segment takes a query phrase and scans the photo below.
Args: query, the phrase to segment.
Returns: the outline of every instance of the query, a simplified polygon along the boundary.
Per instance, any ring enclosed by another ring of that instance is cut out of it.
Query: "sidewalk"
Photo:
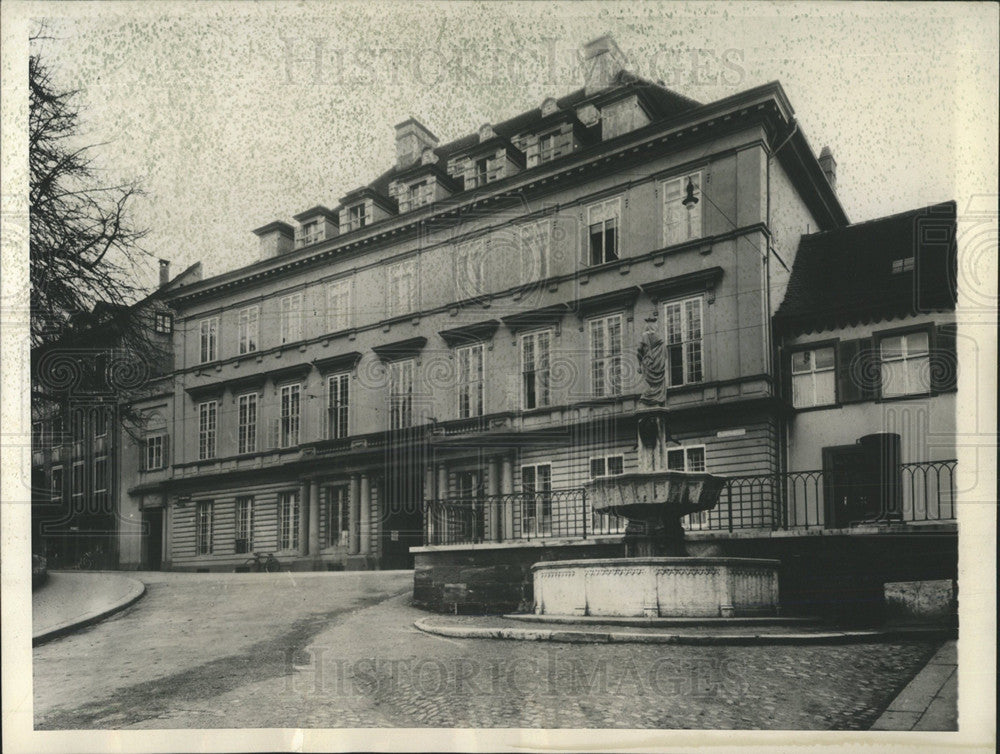
[[[957,642],[952,640],[944,643],[927,664],[893,701],[879,719],[872,725],[871,730],[894,731],[957,731]]]
[[[117,572],[90,572],[50,571],[46,583],[32,593],[32,643],[35,645],[97,621],[123,609],[138,600],[145,592],[145,586],[139,581]]]

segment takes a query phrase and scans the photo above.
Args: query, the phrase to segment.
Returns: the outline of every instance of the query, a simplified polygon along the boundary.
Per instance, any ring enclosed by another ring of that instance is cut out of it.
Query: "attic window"
[[[299,229],[296,241],[298,247],[308,246],[323,240],[323,232],[319,220],[314,220],[309,222],[303,223]]]
[[[432,187],[426,179],[407,186],[407,198],[409,207],[411,210],[424,205],[432,203],[433,194]]]
[[[900,274],[904,272],[911,271],[914,269],[914,257],[910,257],[897,259],[893,260],[891,270],[893,274]]]
[[[348,211],[348,218],[349,230],[354,230],[366,227],[367,222],[366,207],[364,202],[360,204],[350,207]]]
[[[485,157],[476,161],[474,168],[475,185],[478,187],[484,186],[488,181],[489,157]]]

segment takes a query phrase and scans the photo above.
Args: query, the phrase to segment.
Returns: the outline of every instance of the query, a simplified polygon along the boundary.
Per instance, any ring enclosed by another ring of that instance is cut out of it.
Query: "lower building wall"
[[[779,581],[782,614],[818,617],[827,622],[846,625],[878,625],[885,619],[884,584],[899,581],[957,580],[957,532],[865,535],[773,536],[763,532],[759,537],[731,538],[688,538],[688,551],[691,556],[773,558],[781,561]],[[580,544],[424,551],[415,554],[413,604],[435,612],[472,612],[495,613],[533,610],[532,563],[545,561],[625,556],[621,540]]]

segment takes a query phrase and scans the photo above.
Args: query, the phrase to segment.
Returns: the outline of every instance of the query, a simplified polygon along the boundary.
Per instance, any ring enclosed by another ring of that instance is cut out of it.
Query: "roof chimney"
[[[159,286],[162,287],[166,285],[169,281],[170,277],[169,270],[170,272],[170,260],[160,259],[159,262]]]
[[[612,86],[618,73],[625,70],[625,57],[610,35],[603,35],[583,45],[583,56],[585,75],[585,92],[587,96]]]
[[[266,259],[280,255],[292,250],[294,242],[294,228],[286,222],[274,221],[253,231],[260,239],[261,258]]]
[[[821,151],[818,161],[821,168],[826,178],[832,189],[836,190],[836,162],[833,156],[832,152],[828,146],[824,146]]]
[[[397,169],[403,169],[419,161],[424,150],[428,148],[433,149],[437,147],[439,142],[436,136],[413,117],[400,123],[395,126],[396,139]]]

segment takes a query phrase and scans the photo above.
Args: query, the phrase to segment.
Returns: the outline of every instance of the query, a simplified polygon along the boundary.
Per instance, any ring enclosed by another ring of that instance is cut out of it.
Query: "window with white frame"
[[[388,299],[390,307],[390,316],[397,316],[413,312],[417,307],[417,276],[416,264],[415,260],[407,260],[390,266],[388,270]]]
[[[218,406],[215,400],[199,403],[199,460],[215,459],[217,446],[217,428]]]
[[[256,452],[257,446],[258,400],[258,393],[248,393],[238,396],[238,453],[243,454]]]
[[[400,429],[412,426],[412,422],[414,370],[414,360],[407,360],[397,361],[389,363],[390,413],[390,429]]]
[[[329,547],[338,546],[346,546],[349,541],[349,489],[346,485],[326,486],[325,491],[324,518],[325,522],[325,546]]]
[[[664,305],[665,339],[667,354],[667,374],[669,386],[678,386],[703,381],[703,339],[702,316],[702,297],[695,297],[685,300],[669,302]]]
[[[279,326],[281,344],[302,340],[303,296],[301,292],[285,296],[280,299],[280,315]]]
[[[279,494],[278,507],[279,538],[278,550],[295,550],[299,548],[299,530],[300,508],[299,496],[297,491],[287,491]]]
[[[521,264],[521,282],[526,283],[546,279],[551,275],[550,266],[551,222],[544,220],[520,226],[519,233]]]
[[[663,224],[664,246],[670,246],[703,237],[702,218],[703,198],[701,192],[701,171],[667,180],[663,185]],[[697,202],[684,205],[684,201],[688,196],[687,186],[690,181],[693,195]]]
[[[485,290],[485,265],[487,256],[485,238],[481,238],[463,245],[456,250],[456,269],[455,274],[456,296],[459,300],[482,295]]]
[[[589,474],[591,480],[624,474],[624,460],[621,454],[613,455],[591,457],[589,461]],[[609,534],[623,532],[627,524],[626,520],[614,515],[592,511],[592,531],[596,534]]]
[[[521,475],[522,501],[521,533],[523,537],[549,536],[552,532],[551,464],[546,464],[521,466]]]
[[[622,314],[615,314],[589,320],[589,332],[591,359],[591,386],[593,395],[597,397],[618,396],[622,391]]]
[[[835,351],[833,346],[792,352],[791,357],[791,374],[792,402],[795,409],[834,404],[836,400],[835,375]]]
[[[145,450],[145,470],[150,471],[162,469],[164,465],[164,442],[165,438],[163,434],[158,434],[146,437]]]
[[[456,349],[458,397],[458,416],[463,419],[482,416],[484,412],[484,350],[482,342]]]
[[[207,363],[218,359],[218,353],[219,317],[212,317],[200,321],[199,325],[200,343],[200,363]]]
[[[196,555],[207,555],[212,554],[213,550],[214,506],[213,501],[198,501],[196,511]]]
[[[64,472],[62,466],[54,466],[51,468],[50,481],[50,500],[54,503],[62,503],[64,498]]]
[[[286,448],[297,446],[299,442],[300,418],[300,401],[301,387],[298,383],[281,386],[280,391],[279,447]]]
[[[107,456],[100,456],[94,458],[93,473],[94,505],[98,511],[106,511],[108,503],[109,484],[108,461]]]
[[[343,279],[329,283],[327,287],[327,328],[329,333],[338,332],[350,327],[351,317],[351,279]]]
[[[927,330],[880,337],[879,352],[881,368],[881,397],[895,397],[916,394],[924,394],[930,392],[929,336]]]
[[[706,470],[705,459],[705,445],[693,445],[676,448],[671,448],[667,450],[667,469],[670,470],[694,472],[703,472]]]
[[[550,384],[551,370],[550,357],[551,329],[521,335],[521,342],[522,408],[526,410],[544,407],[550,405]]]
[[[590,265],[599,265],[619,259],[620,255],[620,211],[621,203],[620,198],[614,198],[588,207],[588,243],[589,255],[588,260]]]
[[[238,351],[240,355],[256,352],[259,346],[259,306],[253,305],[240,309],[238,317]]]
[[[246,554],[253,552],[253,510],[254,498],[250,496],[241,496],[236,498],[235,507],[235,554]]]
[[[327,380],[327,409],[326,422],[328,439],[341,439],[349,436],[349,386],[350,376],[348,372],[329,376]]]
[[[71,467],[71,499],[74,511],[79,511],[83,510],[85,482],[84,478],[85,474],[85,465],[83,461],[74,461]]]

